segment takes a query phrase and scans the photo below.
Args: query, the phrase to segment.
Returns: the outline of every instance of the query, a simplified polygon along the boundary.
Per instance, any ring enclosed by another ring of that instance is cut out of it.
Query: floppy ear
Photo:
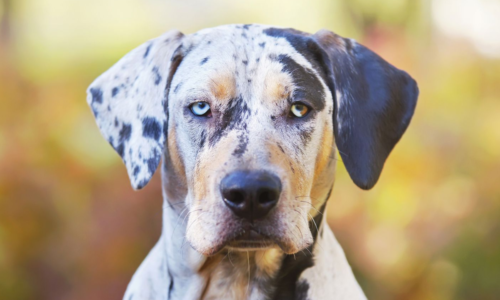
[[[327,30],[322,30],[315,34],[314,38],[322,50],[323,62],[326,66],[327,80],[335,101],[334,124],[334,132],[337,146],[345,166],[353,181],[362,189],[369,189],[373,187],[378,179],[386,159],[407,128],[414,112],[418,95],[418,88],[416,83],[407,73],[396,68],[367,48],[351,40],[343,38]]]
[[[169,31],[163,35],[147,42],[130,52],[93,82],[87,90],[87,100],[92,110],[101,133],[122,158],[126,166],[133,188],[140,189],[148,183],[155,171],[160,161],[166,139],[167,115],[166,107],[167,103],[168,86],[174,72],[181,60],[172,54],[180,46],[183,34],[177,31]]]

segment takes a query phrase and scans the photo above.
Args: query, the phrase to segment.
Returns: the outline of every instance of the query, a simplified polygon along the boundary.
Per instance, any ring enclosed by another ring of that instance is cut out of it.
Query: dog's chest
[[[207,265],[203,268],[207,283],[201,299],[207,300],[224,299],[268,299],[274,291],[275,276],[280,268],[282,260],[282,252],[276,249],[251,252],[228,252],[220,255],[207,262]]]

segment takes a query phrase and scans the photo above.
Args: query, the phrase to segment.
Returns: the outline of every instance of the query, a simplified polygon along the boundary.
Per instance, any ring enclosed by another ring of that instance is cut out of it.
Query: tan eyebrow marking
[[[267,102],[275,103],[280,101],[289,97],[291,93],[291,87],[293,83],[289,75],[281,72],[271,71],[266,74],[264,84],[264,92],[263,98]]]
[[[236,97],[236,82],[233,74],[229,73],[221,73],[223,74],[218,74],[214,77],[210,79],[210,90],[214,96],[217,100],[227,101],[235,97]]]

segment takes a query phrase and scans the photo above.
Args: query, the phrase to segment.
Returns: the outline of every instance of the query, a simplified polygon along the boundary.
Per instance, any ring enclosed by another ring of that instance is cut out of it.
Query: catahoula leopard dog
[[[326,30],[311,34],[295,30],[259,25],[226,25],[186,35],[173,30],[134,49],[92,83],[88,90],[88,101],[102,134],[124,161],[134,189],[141,189],[148,183],[162,160],[163,224],[161,237],[133,277],[123,299],[316,299],[366,299],[351,270],[342,249],[325,221],[325,207],[331,195],[336,164],[340,157],[354,183],[362,189],[371,189],[377,181],[386,159],[408,126],[416,105],[418,90],[416,83],[407,73],[396,68],[364,46]]]

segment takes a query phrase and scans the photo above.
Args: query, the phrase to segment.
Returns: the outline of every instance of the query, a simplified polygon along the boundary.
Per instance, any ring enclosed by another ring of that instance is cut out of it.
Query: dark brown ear
[[[334,124],[334,132],[337,146],[345,166],[353,181],[362,189],[371,189],[378,180],[386,159],[407,128],[414,112],[418,96],[418,88],[416,82],[405,72],[396,68],[367,48],[352,40],[343,38],[327,30],[321,30],[312,37],[319,46],[322,60],[327,76],[328,85],[333,95],[335,103]]]

